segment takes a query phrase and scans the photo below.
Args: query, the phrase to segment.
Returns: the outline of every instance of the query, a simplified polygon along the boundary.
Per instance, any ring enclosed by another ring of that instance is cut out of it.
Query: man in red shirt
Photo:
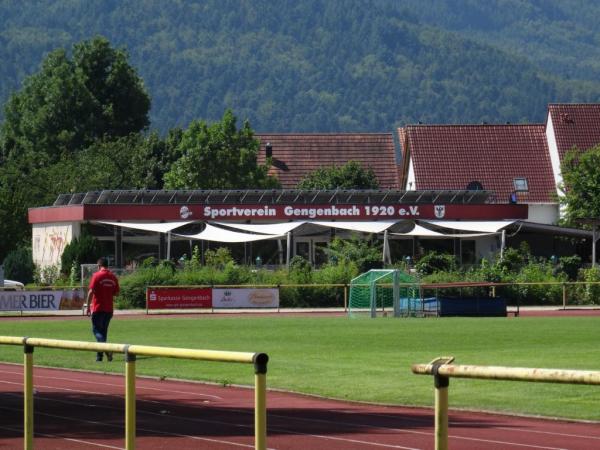
[[[119,293],[119,284],[116,277],[108,268],[108,264],[106,258],[100,258],[97,262],[99,270],[94,273],[90,281],[87,299],[87,316],[91,314],[92,330],[97,342],[107,342],[108,327],[113,314],[113,306],[114,296]],[[96,361],[100,362],[103,358],[103,353],[98,351]],[[112,362],[112,352],[107,352],[107,360]]]

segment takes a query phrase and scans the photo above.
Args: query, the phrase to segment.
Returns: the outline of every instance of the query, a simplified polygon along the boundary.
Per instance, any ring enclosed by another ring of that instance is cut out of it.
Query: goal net
[[[417,307],[418,293],[418,287],[414,278],[397,269],[374,269],[360,275],[351,281],[348,312],[350,316],[361,314],[368,314],[372,317],[376,317],[378,313],[385,316],[390,311],[395,317],[411,315],[411,311]]]

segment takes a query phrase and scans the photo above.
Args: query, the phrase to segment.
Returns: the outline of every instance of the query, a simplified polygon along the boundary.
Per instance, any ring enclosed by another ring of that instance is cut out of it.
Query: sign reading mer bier
[[[527,217],[527,205],[501,204],[452,204],[446,205],[430,204],[418,205],[384,204],[306,205],[198,205],[180,206],[179,215],[182,219],[217,220],[351,220],[420,219],[469,219],[473,220],[520,219]]]

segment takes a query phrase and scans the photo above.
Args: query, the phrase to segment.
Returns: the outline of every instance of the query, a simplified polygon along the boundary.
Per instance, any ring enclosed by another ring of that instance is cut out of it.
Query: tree
[[[347,189],[376,189],[379,187],[375,172],[370,168],[364,169],[358,161],[348,161],[345,165],[339,166],[322,167],[306,175],[298,184],[298,189],[334,189],[338,188]]]
[[[80,156],[93,144],[99,141],[105,143],[137,134],[147,126],[150,100],[142,81],[127,61],[127,54],[122,50],[114,50],[105,38],[97,37],[74,45],[72,59],[63,48],[52,52],[44,59],[39,71],[26,79],[21,90],[13,94],[5,106],[5,119],[0,128],[0,232],[4,239],[0,247],[0,260],[10,250],[27,241],[30,235],[27,219],[27,208],[51,203],[58,193],[78,191],[93,184],[86,170],[97,171],[107,166],[93,164],[103,155],[96,155],[94,160]],[[122,145],[114,148],[122,152],[112,162],[113,167],[131,154]],[[101,184],[96,184],[93,188],[106,188]],[[122,163],[131,170],[131,163]]]
[[[570,224],[575,224],[577,219],[588,218],[596,218],[600,217],[600,144],[584,152],[574,148],[565,155],[561,166],[563,183],[560,187],[564,195],[561,199],[561,203],[565,206],[565,221]]]
[[[40,71],[26,79],[22,90],[12,95],[5,108],[5,120],[0,131],[0,141],[3,158],[16,157],[30,151],[44,163],[57,161],[61,156],[70,155],[86,147],[98,138],[125,136],[143,129],[149,124],[148,115],[150,100],[142,81],[128,64],[126,51],[113,49],[105,38],[98,37],[74,45],[72,60],[63,49],[52,51],[43,62]]]
[[[236,118],[231,110],[226,110],[221,121],[209,125],[203,121],[193,121],[183,134],[178,148],[182,156],[173,164],[170,171],[165,174],[165,187],[176,189],[227,189],[272,188],[278,186],[278,180],[268,175],[268,165],[261,166],[257,165],[257,156],[259,145],[247,120],[239,131],[236,126]]]

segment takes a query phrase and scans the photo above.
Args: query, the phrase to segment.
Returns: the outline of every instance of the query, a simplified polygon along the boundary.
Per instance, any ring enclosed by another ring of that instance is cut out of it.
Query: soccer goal
[[[382,315],[386,316],[389,310],[396,317],[411,315],[410,311],[416,307],[419,289],[414,278],[397,269],[373,269],[354,278],[351,282],[348,312],[350,316],[361,314],[370,314],[371,318],[377,317],[378,312]]]

